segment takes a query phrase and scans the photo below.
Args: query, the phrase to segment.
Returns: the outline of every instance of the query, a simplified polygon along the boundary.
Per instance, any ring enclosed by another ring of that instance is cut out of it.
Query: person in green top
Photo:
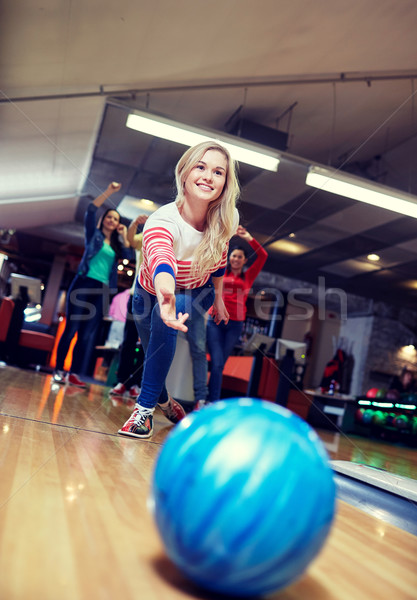
[[[119,258],[127,257],[127,250],[129,246],[126,226],[120,223],[120,214],[113,208],[108,208],[96,224],[96,212],[110,196],[121,189],[121,184],[112,182],[104,192],[88,205],[85,217],[85,250],[75,277],[67,293],[66,312],[66,325],[58,346],[56,368],[53,375],[53,381],[61,384],[68,383],[82,388],[86,386],[79,376],[84,358],[85,349],[96,334],[103,317],[105,301],[108,297],[109,289],[117,289],[117,267]],[[63,369],[66,356],[75,333],[78,335],[76,344],[74,348],[70,373],[65,373]]]
[[[119,362],[117,373],[117,384],[110,390],[109,395],[115,397],[122,397],[126,393],[135,401],[140,391],[144,358],[144,352],[142,344],[138,344],[138,332],[134,321],[133,312],[133,295],[135,287],[136,279],[142,259],[142,251],[143,233],[137,231],[139,226],[143,226],[147,220],[147,215],[141,214],[130,223],[127,232],[127,238],[136,255],[136,271],[133,283],[131,287],[127,307],[127,314],[124,328],[123,341],[120,349]]]

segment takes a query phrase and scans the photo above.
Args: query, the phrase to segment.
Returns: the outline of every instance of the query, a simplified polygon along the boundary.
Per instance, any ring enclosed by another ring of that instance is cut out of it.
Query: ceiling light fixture
[[[311,248],[303,244],[294,242],[284,238],[276,241],[268,245],[268,250],[280,252],[282,253],[295,255],[302,254],[308,252]]]
[[[373,261],[375,262],[380,260],[380,256],[374,253],[372,253],[367,256],[367,258],[368,260]]]
[[[356,176],[337,171],[316,166],[311,166],[306,178],[306,184],[331,193],[336,194],[415,218],[417,218],[417,197],[364,179]]]
[[[279,162],[279,154],[263,146],[223,133],[193,127],[175,122],[167,118],[136,110],[128,115],[125,126],[138,131],[188,146],[193,146],[201,142],[209,140],[217,141],[228,149],[233,159],[263,169],[271,171],[277,171]]]

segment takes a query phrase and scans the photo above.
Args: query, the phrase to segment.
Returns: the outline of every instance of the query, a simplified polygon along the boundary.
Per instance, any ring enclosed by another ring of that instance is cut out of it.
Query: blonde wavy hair
[[[222,193],[217,199],[210,203],[207,214],[206,222],[203,234],[203,238],[196,250],[193,260],[192,269],[195,273],[200,271],[200,265],[204,265],[204,270],[211,268],[220,261],[225,245],[235,233],[236,226],[234,220],[236,203],[239,196],[239,185],[236,172],[236,165],[227,149],[215,141],[206,141],[190,148],[185,152],[176,165],[175,173],[177,192],[176,203],[179,210],[185,201],[184,191],[186,179],[191,171],[203,157],[208,150],[215,150],[220,152],[226,157],[227,165],[225,183]]]

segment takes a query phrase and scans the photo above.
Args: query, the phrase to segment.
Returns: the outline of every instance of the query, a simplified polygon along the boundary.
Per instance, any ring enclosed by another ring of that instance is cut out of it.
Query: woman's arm
[[[240,225],[237,227],[236,234],[234,234],[243,239],[249,243],[254,239],[252,235],[249,233],[247,229]]]
[[[141,249],[143,234],[141,233],[137,234],[137,229],[139,225],[144,225],[148,218],[148,216],[143,214],[138,216],[137,218],[132,221],[128,228],[127,233],[127,239],[131,247],[135,249]]]
[[[212,276],[213,286],[214,284],[215,297],[212,314],[214,320],[217,325],[223,320],[227,324],[229,320],[229,315],[227,310],[224,304],[223,297],[223,276],[217,277]]]
[[[121,184],[116,182],[113,182],[108,185],[107,189],[92,202],[96,207],[100,207],[110,196],[121,189]]]
[[[252,265],[246,269],[245,274],[245,278],[249,286],[251,286],[262,269],[267,259],[268,255],[264,248],[261,245],[245,228],[240,225],[237,230],[236,235],[247,241],[256,254],[256,258]]]
[[[125,225],[121,223],[120,223],[117,228],[117,230],[118,234],[122,237],[123,241],[123,244],[125,248],[129,248],[130,246],[130,244],[127,237],[127,229]]]
[[[174,233],[166,228],[172,224],[167,221],[158,220],[153,215],[145,225],[143,233],[143,255],[144,259],[143,263],[144,267],[152,281],[153,287],[155,275],[159,272],[168,272],[175,280],[177,272],[177,265],[176,258],[173,247],[174,237]]]
[[[166,272],[158,272],[154,279],[154,285],[157,298],[160,309],[161,318],[167,326],[184,332],[188,332],[188,327],[184,324],[190,314],[186,313],[180,313],[176,314],[175,285],[175,280],[173,276]]]

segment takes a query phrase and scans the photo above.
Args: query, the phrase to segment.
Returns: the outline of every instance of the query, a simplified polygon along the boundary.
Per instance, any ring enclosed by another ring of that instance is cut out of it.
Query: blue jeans
[[[133,301],[133,313],[138,332],[145,351],[145,358],[141,392],[137,402],[142,406],[150,408],[154,407],[158,402],[165,403],[168,399],[165,383],[175,352],[177,335],[178,331],[165,325],[160,316],[159,306],[155,296],[147,292],[136,283]],[[204,315],[214,302],[214,289],[210,279],[206,286],[190,290],[176,290],[176,312],[190,313],[186,324],[188,328],[187,338],[189,342],[193,365],[194,386],[195,394],[203,394],[195,399],[205,399],[206,395],[207,368],[205,326]]]
[[[56,369],[62,370],[73,336],[77,333],[77,341],[73,351],[73,356],[70,371],[78,374],[86,370],[85,362],[90,356],[95,344],[95,339],[104,314],[108,311],[109,301],[109,291],[108,286],[94,279],[77,275],[72,282],[67,294],[66,311],[66,325],[57,349]]]
[[[220,399],[223,373],[224,366],[233,349],[240,337],[243,327],[243,321],[237,321],[229,320],[227,326],[223,321],[217,326],[211,317],[207,324],[207,344],[211,359],[211,369],[208,390],[208,401],[213,402]]]

